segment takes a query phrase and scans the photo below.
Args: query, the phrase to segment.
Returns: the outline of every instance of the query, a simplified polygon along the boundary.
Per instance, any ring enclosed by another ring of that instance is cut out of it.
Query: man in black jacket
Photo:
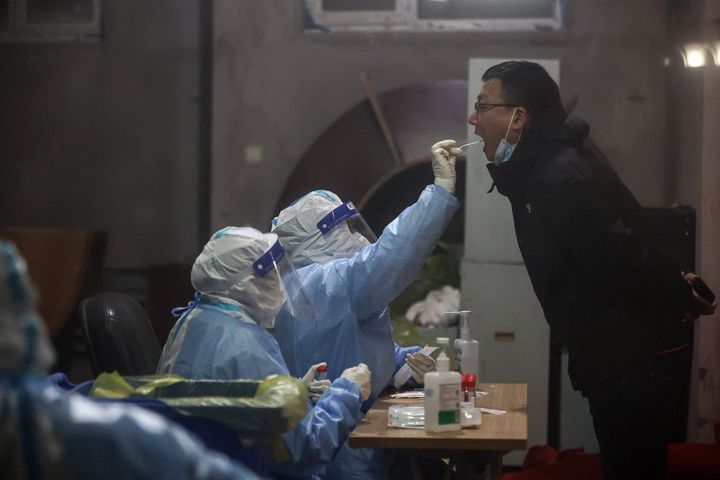
[[[510,61],[493,66],[486,73],[469,123],[475,127],[475,134],[482,137],[489,170],[498,191],[510,200],[518,243],[534,289],[554,336],[560,339],[569,351],[569,374],[574,387],[587,397],[601,451],[605,478],[663,478],[667,443],[681,437],[687,411],[682,411],[682,393],[688,386],[690,362],[688,320],[714,312],[715,305],[696,295],[690,284],[695,275],[682,272],[678,260],[654,248],[645,232],[642,208],[606,160],[582,146],[590,127],[580,119],[567,116],[560,100],[558,86],[538,63]]]

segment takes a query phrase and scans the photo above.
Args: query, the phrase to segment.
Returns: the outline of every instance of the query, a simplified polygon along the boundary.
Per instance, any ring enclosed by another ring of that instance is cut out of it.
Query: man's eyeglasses
[[[515,104],[503,104],[489,103],[485,103],[475,102],[474,107],[475,111],[479,114],[487,111],[493,108],[502,106],[507,107],[519,107]]]

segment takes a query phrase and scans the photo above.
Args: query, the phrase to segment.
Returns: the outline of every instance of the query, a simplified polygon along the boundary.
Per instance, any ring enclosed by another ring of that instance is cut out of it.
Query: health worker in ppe
[[[214,234],[194,263],[191,274],[191,282],[199,294],[185,310],[170,333],[159,362],[158,373],[170,373],[193,379],[261,379],[274,374],[290,375],[276,341],[267,329],[272,328],[275,316],[283,304],[296,315],[297,321],[310,321],[313,312],[275,234],[264,234],[250,227],[228,227]],[[332,384],[319,387],[324,390],[297,428],[281,435],[291,459],[288,463],[269,462],[269,474],[293,477],[308,477],[320,474],[361,418],[360,403],[370,395],[370,371],[363,363],[346,368]],[[310,385],[319,363],[311,367],[303,380]]]
[[[177,425],[154,413],[133,405],[97,401],[63,391],[44,378],[55,356],[42,321],[35,311],[35,294],[30,284],[25,263],[11,243],[0,241],[0,413],[0,462],[3,478],[12,479],[98,479],[204,479],[259,478],[253,472],[223,455],[207,449],[198,439]]]
[[[432,166],[436,181],[424,189],[416,203],[407,208],[385,228],[377,240],[351,202],[344,203],[333,193],[323,190],[311,192],[281,211],[272,223],[272,229],[286,249],[317,314],[314,322],[298,322],[288,308],[283,308],[277,316],[274,333],[291,373],[296,374],[321,361],[327,361],[328,378],[335,378],[348,366],[364,361],[373,372],[371,400],[363,406],[365,412],[373,399],[389,385],[394,373],[418,347],[400,348],[394,343],[387,305],[414,281],[459,206],[454,194],[456,158],[462,153],[451,139],[432,145]],[[373,460],[347,460],[364,453],[343,448],[334,464],[346,469],[336,475],[371,477]],[[416,352],[417,361],[408,363],[420,384],[424,373],[434,370],[434,360]]]

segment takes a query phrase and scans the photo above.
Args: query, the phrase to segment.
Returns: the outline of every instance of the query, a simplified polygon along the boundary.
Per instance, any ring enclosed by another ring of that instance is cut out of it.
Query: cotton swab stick
[[[460,146],[456,148],[463,149],[465,147],[466,147],[477,144],[481,142],[480,140],[472,142]]]

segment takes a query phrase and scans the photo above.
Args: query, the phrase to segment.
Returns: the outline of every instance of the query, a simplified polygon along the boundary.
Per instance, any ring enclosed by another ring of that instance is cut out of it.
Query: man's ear
[[[528,112],[524,106],[517,107],[513,121],[510,128],[514,131],[519,132],[526,126],[530,118]]]

